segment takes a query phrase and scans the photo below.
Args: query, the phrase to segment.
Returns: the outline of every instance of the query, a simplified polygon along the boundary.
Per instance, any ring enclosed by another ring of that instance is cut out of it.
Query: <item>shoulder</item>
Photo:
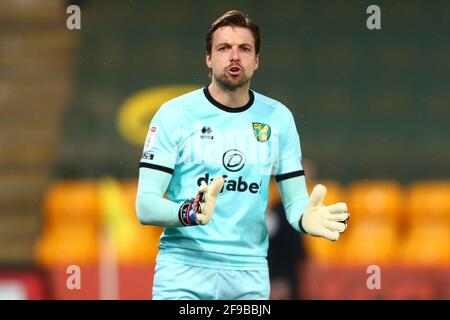
[[[169,100],[161,105],[156,114],[160,117],[169,117],[173,119],[180,117],[183,113],[187,106],[191,105],[202,97],[202,89],[199,89],[192,91]]]
[[[271,113],[275,115],[280,118],[285,119],[293,119],[293,116],[291,111],[286,105],[279,101],[252,90],[254,94],[255,98],[255,102],[259,105],[269,110],[265,110]]]

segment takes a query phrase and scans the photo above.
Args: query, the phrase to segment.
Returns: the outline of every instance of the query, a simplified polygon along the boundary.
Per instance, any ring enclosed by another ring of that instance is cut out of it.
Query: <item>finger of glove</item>
[[[213,198],[209,197],[201,206],[202,210],[203,213],[207,215],[212,215],[214,211],[216,203],[216,198],[212,197]]]
[[[207,194],[208,200],[211,198],[216,198],[217,196],[220,192],[224,184],[224,178],[221,176],[219,176],[215,178],[214,179],[209,186]]]
[[[196,219],[197,223],[201,225],[204,225],[208,223],[210,219],[209,218],[207,215],[203,214],[197,214]]]
[[[340,233],[337,231],[332,231],[328,229],[324,229],[322,232],[322,236],[329,240],[333,241],[337,241],[339,239]]]
[[[333,221],[326,221],[324,225],[326,225],[324,226],[332,231],[336,231],[340,233],[344,232],[346,230],[346,226],[344,223]]]
[[[335,214],[341,213],[348,212],[347,206],[346,203],[342,202],[340,202],[327,206],[327,207],[330,212],[330,213]]]
[[[201,209],[201,213],[197,213],[196,218],[196,219],[198,223],[203,225],[209,223],[210,219],[211,220],[212,213],[209,209],[208,211],[208,207],[206,203],[201,203],[200,205]]]
[[[319,206],[325,198],[327,191],[326,187],[323,185],[319,184],[315,186],[312,191],[309,198],[309,206]]]
[[[204,202],[200,203],[200,205],[201,213],[197,214],[200,215],[206,216],[210,214],[209,213],[208,207],[206,202]]]
[[[348,219],[349,217],[349,213],[345,212],[347,213],[341,213],[331,214],[328,216],[328,220],[335,221],[344,221]]]
[[[201,192],[206,193],[208,190],[208,185],[206,183],[202,183],[200,187],[199,188],[199,192],[198,190],[199,194]]]

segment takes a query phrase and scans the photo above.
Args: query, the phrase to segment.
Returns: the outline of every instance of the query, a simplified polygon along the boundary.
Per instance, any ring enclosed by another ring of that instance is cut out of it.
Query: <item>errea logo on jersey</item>
[[[208,139],[213,140],[214,138],[214,136],[210,133],[212,133],[212,129],[209,127],[203,126],[201,130],[200,140],[201,139]]]
[[[224,190],[231,191],[244,192],[248,191],[251,193],[255,194],[259,192],[260,185],[258,183],[254,182],[251,183],[244,181],[242,176],[239,176],[237,180],[229,179],[227,175],[222,175],[224,179],[224,186],[220,192],[223,192]],[[204,182],[209,185],[214,179],[210,177],[209,173],[205,173],[205,175],[197,180],[197,185],[200,186],[202,182]]]

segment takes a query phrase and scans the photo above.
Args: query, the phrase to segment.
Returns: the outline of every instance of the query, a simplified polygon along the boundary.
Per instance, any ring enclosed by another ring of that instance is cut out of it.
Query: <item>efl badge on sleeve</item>
[[[271,133],[271,129],[269,125],[261,123],[253,122],[253,131],[257,140],[260,142],[264,142],[268,140],[270,137]]]
[[[152,149],[155,143],[156,139],[157,127],[155,126],[151,126],[149,130],[146,138],[144,150],[147,150]]]

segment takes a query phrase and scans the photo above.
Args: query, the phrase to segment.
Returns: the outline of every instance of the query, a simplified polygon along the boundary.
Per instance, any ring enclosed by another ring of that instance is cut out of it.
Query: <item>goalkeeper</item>
[[[163,104],[150,123],[139,170],[139,179],[136,206],[138,218],[142,224],[166,227],[160,239],[153,285],[153,299],[269,299],[270,289],[267,260],[268,236],[266,225],[266,212],[270,175],[276,176],[289,224],[297,231],[335,241],[346,228],[349,215],[345,202],[325,207],[322,203],[326,193],[325,185],[316,185],[308,197],[304,172],[302,168],[300,142],[292,113],[283,104],[250,89],[250,80],[259,65],[260,36],[258,26],[240,11],[229,11],[212,24],[207,34],[205,61],[210,71],[211,83],[207,86],[176,98]],[[169,199],[162,198],[165,193]]]

